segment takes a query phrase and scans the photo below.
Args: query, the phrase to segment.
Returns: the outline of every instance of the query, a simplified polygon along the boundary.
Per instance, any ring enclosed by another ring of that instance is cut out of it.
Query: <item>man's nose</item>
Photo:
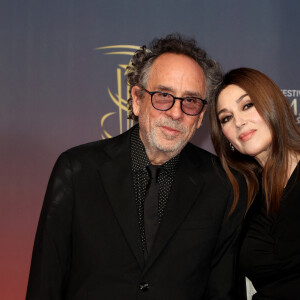
[[[167,112],[166,110],[166,115],[167,115],[172,118],[172,119],[177,120],[183,117],[183,113],[184,114],[181,109],[181,101],[178,99],[176,99],[174,104],[171,109],[170,108]]]

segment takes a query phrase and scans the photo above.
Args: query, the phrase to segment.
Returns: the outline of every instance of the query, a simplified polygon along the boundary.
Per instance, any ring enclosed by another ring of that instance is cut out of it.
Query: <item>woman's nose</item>
[[[245,118],[244,118],[241,116],[235,116],[234,118],[236,127],[240,127],[246,124],[246,122]]]

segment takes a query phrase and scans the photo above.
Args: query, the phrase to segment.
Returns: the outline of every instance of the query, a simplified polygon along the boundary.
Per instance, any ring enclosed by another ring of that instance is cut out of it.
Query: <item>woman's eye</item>
[[[251,103],[248,103],[243,106],[243,110],[246,110],[254,106],[254,104],[250,102]]]
[[[231,116],[226,116],[220,119],[220,123],[223,124],[227,123],[231,118]]]

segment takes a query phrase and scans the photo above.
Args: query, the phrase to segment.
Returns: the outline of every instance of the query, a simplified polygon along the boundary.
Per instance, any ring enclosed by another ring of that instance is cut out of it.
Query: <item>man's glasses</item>
[[[203,108],[207,103],[206,99],[202,99],[197,97],[186,97],[182,98],[180,97],[176,97],[171,94],[164,92],[159,91],[155,91],[151,92],[143,88],[151,97],[151,102],[153,107],[158,110],[162,111],[166,111],[172,108],[174,104],[176,99],[180,100],[181,102],[181,108],[182,112],[188,115],[192,116],[199,115],[203,109]]]

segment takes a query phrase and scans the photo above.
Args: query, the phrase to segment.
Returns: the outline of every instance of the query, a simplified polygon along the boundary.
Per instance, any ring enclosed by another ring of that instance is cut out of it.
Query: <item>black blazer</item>
[[[227,218],[232,199],[231,191],[223,173],[213,155],[189,143],[183,150],[170,197],[152,249],[145,264],[143,259],[130,163],[130,131],[116,137],[72,148],[61,155],[55,165],[48,186],[40,218],[34,248],[26,300],[46,300],[55,299],[86,300],[173,299],[233,299],[235,267],[236,241],[243,213],[239,207],[231,217]]]

